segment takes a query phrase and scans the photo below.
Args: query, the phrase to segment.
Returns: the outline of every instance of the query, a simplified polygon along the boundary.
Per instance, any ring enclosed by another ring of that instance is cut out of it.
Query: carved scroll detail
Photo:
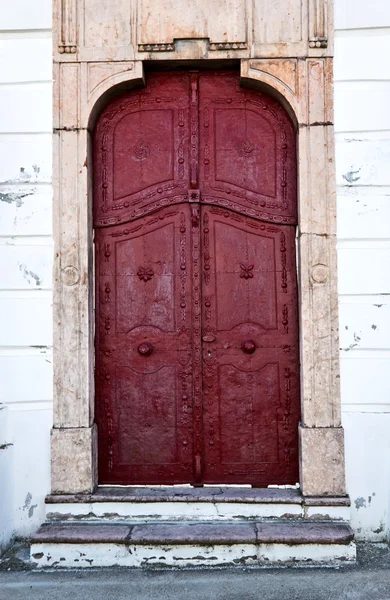
[[[210,280],[210,248],[209,225],[209,216],[207,212],[204,213],[203,222],[204,248],[204,279],[206,284],[209,284]]]
[[[288,320],[288,305],[286,304],[284,304],[283,309],[283,317],[282,321],[283,327],[283,332],[284,334],[288,334],[289,330],[288,325],[289,321]]]
[[[291,380],[290,382],[291,373],[290,368],[286,367],[284,371],[284,376],[285,398],[285,406],[283,422],[284,429],[287,430],[289,427],[289,419],[291,411]]]
[[[199,138],[198,121],[199,117],[198,112],[199,112],[198,107],[199,100],[198,95],[199,94],[198,87],[198,76],[195,74],[191,74],[191,90],[190,113],[191,128],[190,131],[190,186],[192,190],[198,188],[198,166]]]
[[[77,52],[77,13],[76,0],[61,0],[60,9],[61,36],[59,46],[59,53],[71,53],[73,54]]]
[[[202,475],[202,468],[201,464],[203,436],[202,425],[203,414],[202,399],[202,382],[201,327],[201,284],[200,253],[200,208],[198,204],[193,204],[191,207],[192,236],[193,290],[192,337],[193,335],[193,376],[194,394],[193,416],[194,438],[195,473],[196,481],[200,483]]]
[[[108,458],[107,456],[108,464],[108,471],[111,472],[113,468],[113,463],[114,463],[113,459],[114,453],[113,445],[114,431],[114,424],[109,399],[105,397],[104,404],[104,408],[108,431],[107,446]]]
[[[186,295],[186,279],[187,275],[186,256],[186,225],[185,216],[182,212],[180,215],[180,297],[181,319],[184,323],[186,319],[186,308],[187,304]]]
[[[327,12],[328,6],[327,0],[311,0],[310,9],[309,36],[309,48],[326,48],[328,44],[327,36],[328,20]]]
[[[286,247],[286,240],[284,232],[281,232],[280,243],[280,248],[282,268],[281,277],[282,282],[281,285],[283,293],[287,293],[287,271],[286,264],[287,266]]]

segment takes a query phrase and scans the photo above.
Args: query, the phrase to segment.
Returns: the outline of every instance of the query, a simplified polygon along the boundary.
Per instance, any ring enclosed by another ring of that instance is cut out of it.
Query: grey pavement
[[[381,545],[366,545],[359,548],[359,565],[338,568],[248,569],[241,568],[210,570],[128,570],[114,568],[78,571],[74,570],[38,571],[26,570],[25,564],[9,556],[0,566],[0,600],[122,600],[126,599],[145,600],[277,600],[390,600],[390,553],[388,547]]]

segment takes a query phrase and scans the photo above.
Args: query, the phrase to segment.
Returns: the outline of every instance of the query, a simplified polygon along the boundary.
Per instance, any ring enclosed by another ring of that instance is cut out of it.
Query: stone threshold
[[[72,504],[95,503],[161,503],[166,502],[205,503],[237,503],[260,504],[294,504],[303,506],[350,507],[350,500],[348,496],[333,497],[329,496],[308,497],[302,495],[300,489],[215,487],[194,488],[182,487],[105,487],[98,487],[94,493],[74,494],[49,494],[45,500],[46,504]]]
[[[336,566],[356,561],[356,548],[353,538],[353,531],[346,522],[317,521],[288,521],[284,520],[264,521],[258,519],[251,521],[225,521],[195,522],[187,521],[114,523],[45,523],[31,538],[31,561],[37,568],[80,568],[118,566],[147,568],[152,567],[177,568],[232,566],[288,566],[317,565]]]
[[[195,544],[200,545],[214,545],[243,543],[254,544],[286,544],[290,545],[311,544],[348,544],[353,541],[354,535],[350,526],[346,523],[302,521],[298,522],[290,522],[280,521],[266,522],[259,521],[255,522],[194,523],[190,522],[164,523],[141,523],[129,525],[117,524],[72,524],[43,524],[37,532],[31,536],[31,544],[51,543],[70,544],[109,543],[131,545],[170,544],[181,545]]]

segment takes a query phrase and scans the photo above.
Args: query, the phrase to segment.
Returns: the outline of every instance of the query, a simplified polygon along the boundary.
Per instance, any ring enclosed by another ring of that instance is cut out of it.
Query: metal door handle
[[[152,353],[154,349],[152,344],[148,342],[144,342],[140,344],[139,343],[138,350],[139,354],[143,356],[150,356]]]
[[[241,348],[245,354],[250,354],[254,353],[256,349],[256,345],[254,341],[250,340],[247,340],[243,342],[242,341]]]

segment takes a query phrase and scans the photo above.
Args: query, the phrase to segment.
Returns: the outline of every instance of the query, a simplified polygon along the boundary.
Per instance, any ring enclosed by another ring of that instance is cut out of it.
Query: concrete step
[[[130,524],[84,523],[45,523],[31,539],[31,560],[39,567],[94,567],[115,566],[142,567],[146,566],[175,567],[251,565],[255,566],[274,565],[331,565],[355,561],[356,551],[351,528],[346,522],[339,522],[304,520],[299,521],[277,520],[256,521],[164,522],[142,522]]]
[[[112,522],[155,521],[204,521],[291,518],[320,519],[350,521],[350,502],[348,497],[328,498],[320,497],[304,498],[298,489],[279,489],[271,488],[263,489],[218,487],[200,488],[176,487],[132,487],[118,488],[102,487],[92,494],[64,495],[51,495],[46,498],[46,521],[107,521]]]

